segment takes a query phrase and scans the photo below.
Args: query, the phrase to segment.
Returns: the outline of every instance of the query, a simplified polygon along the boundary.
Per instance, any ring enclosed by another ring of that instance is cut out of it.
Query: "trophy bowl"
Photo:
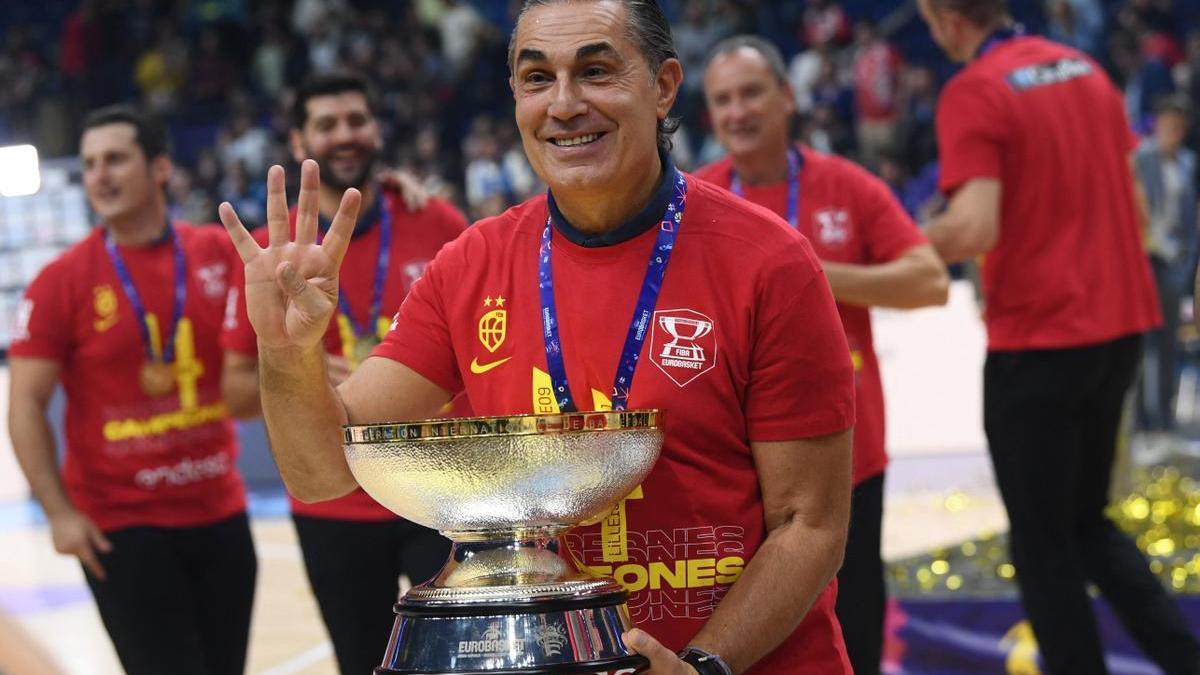
[[[360,486],[378,502],[408,520],[441,531],[453,540],[456,533],[487,530],[570,527],[597,517],[635,488],[656,462],[662,442],[661,413],[632,411],[486,418],[450,418],[389,425],[346,427],[345,453],[350,468]]]
[[[646,666],[645,660],[626,649],[619,636],[630,627],[625,592],[614,580],[583,570],[559,537],[573,526],[602,519],[650,473],[663,443],[662,412],[654,410],[456,418],[344,427],[344,449],[349,467],[360,485],[373,498],[402,517],[443,532],[454,543],[450,559],[435,578],[410,590],[396,605],[397,618],[383,663],[376,673],[383,675],[482,673],[636,673]]]

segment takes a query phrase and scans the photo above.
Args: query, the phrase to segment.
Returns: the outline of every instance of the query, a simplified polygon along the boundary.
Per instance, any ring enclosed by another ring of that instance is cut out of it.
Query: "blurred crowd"
[[[512,120],[506,61],[507,41],[521,3],[517,0],[260,0],[49,0],[0,10],[0,28],[6,36],[0,55],[0,142],[33,142],[47,156],[73,155],[78,122],[86,110],[111,102],[138,100],[170,121],[178,170],[171,186],[171,200],[180,218],[211,222],[218,201],[231,200],[249,221],[261,220],[266,165],[288,161],[286,114],[292,90],[307,74],[346,69],[366,74],[378,88],[381,120],[386,124],[386,164],[413,172],[434,192],[452,198],[474,218],[494,214],[541,188],[525,161]],[[679,165],[692,168],[715,158],[720,150],[707,128],[701,75],[707,53],[720,39],[739,32],[755,32],[774,40],[791,60],[789,72],[801,113],[797,133],[819,149],[856,156],[887,176],[915,212],[932,196],[933,182],[923,172],[936,156],[932,124],[939,74],[933,66],[909,64],[880,25],[918,28],[912,5],[856,1],[675,0],[662,3],[671,18],[687,77],[677,112],[684,120],[674,148]]]
[[[340,70],[361,72],[375,84],[386,141],[384,164],[412,172],[433,193],[450,197],[473,219],[495,214],[543,188],[525,160],[513,120],[506,61],[507,42],[521,3],[514,0],[47,0],[37,3],[6,3],[0,14],[0,143],[33,142],[45,156],[71,156],[83,112],[100,105],[135,99],[169,120],[177,165],[169,195],[177,216],[195,222],[215,221],[216,203],[228,199],[249,224],[263,221],[266,166],[290,161],[286,114],[294,87],[309,74]],[[675,112],[683,119],[673,149],[678,165],[693,169],[720,156],[705,113],[702,72],[709,50],[724,37],[748,31],[768,38],[782,49],[799,110],[795,134],[816,149],[852,157],[884,177],[908,211],[922,222],[942,204],[936,190],[937,152],[934,124],[939,87],[954,71],[933,46],[916,15],[915,3],[865,0],[663,0],[687,76]],[[1200,102],[1200,3],[1181,0],[1009,0],[1012,13],[1028,30],[1083,49],[1105,67],[1123,92],[1133,129],[1143,137],[1137,166],[1150,211],[1146,239],[1170,315],[1186,319],[1191,304],[1187,284],[1197,259],[1194,110]],[[1165,347],[1184,323],[1168,325],[1170,336],[1161,349],[1168,364],[1145,390],[1148,427],[1166,427],[1177,356]]]
[[[524,160],[512,120],[505,52],[520,0],[84,0],[49,0],[43,3],[9,3],[0,13],[5,38],[0,55],[0,141],[35,143],[47,156],[71,155],[80,117],[88,108],[135,99],[169,119],[180,169],[172,185],[172,200],[182,218],[212,221],[218,201],[230,200],[251,220],[261,216],[265,166],[288,160],[286,111],[292,88],[310,73],[346,69],[364,73],[377,85],[388,144],[386,163],[417,173],[434,192],[452,197],[475,218],[495,213],[540,188]],[[685,168],[701,165],[720,154],[704,114],[702,69],[708,52],[720,39],[739,32],[755,32],[776,42],[789,60],[788,74],[800,112],[796,134],[818,149],[854,157],[885,177],[910,211],[919,217],[935,206],[936,146],[933,124],[939,85],[952,70],[927,43],[912,2],[882,3],[865,0],[669,0],[665,2],[687,76],[677,111],[684,123],[676,141],[676,159]],[[1200,8],[1170,0],[1013,0],[1012,13],[1034,31],[1085,50],[1101,61],[1123,88],[1136,129],[1149,134],[1156,101],[1175,90],[1200,100]]]

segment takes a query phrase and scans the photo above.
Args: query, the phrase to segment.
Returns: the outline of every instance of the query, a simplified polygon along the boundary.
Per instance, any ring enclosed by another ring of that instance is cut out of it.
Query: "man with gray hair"
[[[851,673],[833,611],[835,574],[844,550],[850,493],[853,372],[830,288],[807,241],[774,215],[676,170],[669,157],[670,110],[682,79],[667,20],[651,0],[527,1],[513,36],[509,59],[517,122],[527,157],[550,191],[474,226],[440,252],[408,296],[383,344],[336,390],[327,381],[320,339],[336,305],[338,268],[361,197],[349,189],[322,245],[315,241],[317,166],[303,164],[295,241],[289,238],[281,168],[268,174],[270,246],[258,247],[225,203],[221,215],[246,265],[246,305],[259,339],[263,408],[281,473],[293,494],[307,502],[340,496],[357,486],[341,448],[341,425],[427,417],[464,389],[478,415],[661,408],[669,415],[661,458],[620,510],[621,547],[607,546],[599,524],[575,529],[566,539],[572,554],[586,566],[614,577],[630,591],[629,610],[638,628],[624,634],[625,644],[649,659],[652,675],[828,674]],[[684,359],[671,358],[674,330],[682,321],[696,328]],[[478,322],[499,308],[507,316],[502,336],[485,341]]]
[[[852,505],[847,550],[838,578],[837,612],[855,674],[869,675],[880,671],[886,597],[883,564],[880,554],[885,463],[883,394],[868,308],[874,306],[905,308],[945,304],[949,280],[940,258],[882,181],[848,160],[820,153],[792,142],[791,124],[795,111],[794,94],[786,79],[782,56],[774,45],[754,35],[732,37],[715,46],[705,73],[705,95],[715,134],[729,156],[698,171],[697,175],[777,213],[811,242],[832,288],[849,344],[856,377],[856,417]]]

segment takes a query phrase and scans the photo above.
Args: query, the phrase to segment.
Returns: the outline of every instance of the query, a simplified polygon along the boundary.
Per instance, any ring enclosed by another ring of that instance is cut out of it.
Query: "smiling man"
[[[80,143],[84,189],[100,223],[92,233],[42,270],[25,293],[11,346],[9,430],[16,456],[47,519],[55,550],[78,558],[124,671],[133,675],[179,672],[218,675],[243,672],[257,568],[243,486],[236,468],[237,442],[219,387],[221,355],[218,343],[229,275],[238,263],[221,229],[168,221],[165,187],[172,169],[165,126],[131,107],[114,106],[89,113]],[[47,408],[60,382],[66,396],[65,461],[60,475]]]
[[[459,235],[467,225],[464,217],[446,200],[431,199],[420,209],[409,211],[400,192],[377,181],[378,156],[383,147],[382,131],[373,111],[371,89],[363,78],[349,74],[326,74],[309,79],[298,89],[291,111],[290,147],[297,163],[311,157],[319,162],[323,178],[318,200],[319,230],[325,230],[346,189],[359,190],[368,206],[360,212],[340,274],[339,309],[324,338],[333,380],[340,383],[384,336],[403,298],[441,247]],[[360,489],[334,500],[310,504],[291,499],[291,510],[307,573],[342,674],[367,673],[378,663],[388,641],[401,574],[417,585],[434,575],[447,559],[450,543],[436,532],[395,516]],[[260,415],[256,335],[246,316],[240,273],[221,340],[226,350],[222,389],[235,415],[242,417]],[[268,230],[256,231],[259,243],[267,243]]]
[[[259,248],[225,204],[221,214],[246,264],[248,311],[259,337],[264,409],[280,468],[291,490],[305,501],[336,497],[356,487],[341,449],[341,425],[426,417],[463,390],[479,415],[503,415],[614,408],[663,408],[669,419],[662,456],[648,478],[626,501],[621,551],[603,546],[600,525],[573,530],[567,544],[584,564],[615,577],[631,591],[630,612],[641,629],[626,634],[627,644],[651,659],[653,675],[850,673],[834,610],[834,577],[844,549],[850,494],[853,376],[846,342],[828,285],[808,243],[773,214],[677,171],[669,159],[670,111],[682,77],[665,17],[652,0],[544,0],[526,2],[511,41],[511,80],[524,150],[550,192],[474,226],[440,253],[408,296],[382,346],[340,387],[329,386],[319,343],[335,307],[337,271],[360,198],[348,190],[324,244],[315,246],[317,177],[313,163],[303,166],[295,242],[289,239],[280,168],[269,172],[269,247]],[[695,573],[660,574],[681,567]]]
[[[838,579],[837,611],[855,674],[879,673],[886,597],[883,562],[880,554],[884,476],[887,460],[884,444],[884,405],[881,379],[873,343],[869,307],[912,308],[946,303],[949,278],[935,251],[881,180],[849,161],[793,144],[790,137],[795,105],[782,56],[774,45],[756,36],[734,36],[715,46],[705,73],[705,95],[716,136],[729,153],[726,158],[698,171],[697,177],[711,181],[775,212],[811,241],[832,287],[849,343],[856,375],[856,425],[854,437],[854,487],[847,551]]]

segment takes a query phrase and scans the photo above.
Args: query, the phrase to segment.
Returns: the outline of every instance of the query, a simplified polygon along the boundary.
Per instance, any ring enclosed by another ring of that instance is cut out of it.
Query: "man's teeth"
[[[566,147],[580,145],[589,143],[599,138],[600,134],[596,133],[594,133],[567,139],[553,139],[555,144],[561,147]]]

